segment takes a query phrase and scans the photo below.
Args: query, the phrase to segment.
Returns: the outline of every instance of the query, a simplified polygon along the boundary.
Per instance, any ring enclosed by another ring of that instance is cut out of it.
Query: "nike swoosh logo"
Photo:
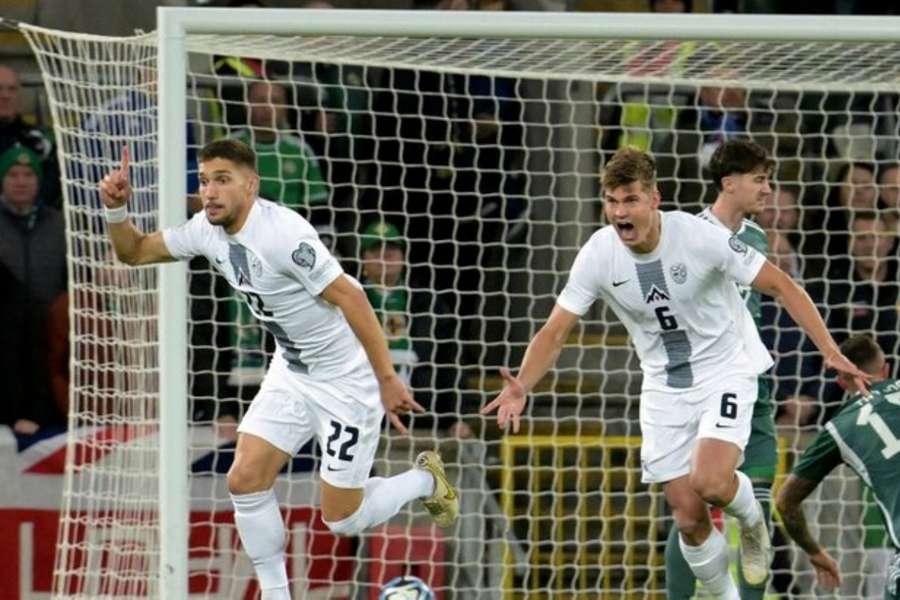
[[[716,425],[717,428],[734,428],[734,426],[732,425],[724,425],[717,422]]]
[[[330,465],[328,465],[325,469],[331,472],[340,472],[348,470],[345,468],[341,469],[337,469],[333,467]]]
[[[630,281],[630,279],[626,279],[628,280],[618,281],[613,281],[612,285],[614,286],[612,287],[618,287]]]

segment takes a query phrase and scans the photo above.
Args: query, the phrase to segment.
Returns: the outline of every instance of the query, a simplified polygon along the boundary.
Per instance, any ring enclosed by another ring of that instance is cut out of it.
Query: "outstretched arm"
[[[820,314],[807,293],[789,276],[767,260],[751,285],[762,293],[770,296],[784,306],[788,313],[810,338],[822,354],[826,366],[852,377],[857,386],[866,393],[868,388],[866,384],[871,378],[859,369],[841,353],[836,343],[830,334]]]
[[[105,176],[99,185],[100,198],[105,206],[110,235],[116,256],[123,262],[130,265],[139,265],[174,261],[164,242],[162,233],[158,231],[150,234],[145,234],[135,227],[128,217],[127,210],[127,202],[131,194],[131,189],[128,176],[129,158],[129,150],[124,146],[120,168]]]
[[[497,423],[500,428],[504,428],[508,420],[512,420],[513,432],[518,433],[520,425],[520,415],[524,408],[527,395],[557,361],[562,348],[569,334],[579,317],[556,304],[547,321],[529,344],[517,377],[513,377],[507,368],[501,369],[501,374],[506,381],[505,387],[497,397],[481,409],[480,413],[485,416],[497,409]]]
[[[817,482],[801,478],[791,474],[781,488],[776,501],[776,505],[787,533],[808,555],[816,571],[819,584],[826,589],[834,589],[841,584],[841,578],[837,562],[822,548],[809,530],[806,519],[801,506],[803,501],[817,486]]]
[[[399,431],[407,434],[407,430],[397,415],[412,411],[421,412],[425,411],[412,397],[405,385],[394,369],[382,328],[364,292],[346,275],[340,275],[322,291],[321,297],[341,309],[351,328],[363,346],[379,382],[382,400],[390,420]]]

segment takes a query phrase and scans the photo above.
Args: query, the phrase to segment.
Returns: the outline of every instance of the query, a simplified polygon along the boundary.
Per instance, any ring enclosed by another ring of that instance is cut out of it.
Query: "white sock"
[[[254,566],[261,589],[266,600],[290,599],[284,554],[285,542],[285,528],[274,491],[271,489],[266,491],[231,496],[235,510],[234,519],[245,551]]]
[[[274,588],[261,590],[261,600],[292,600],[289,589],[286,585],[285,587]]]
[[[703,584],[704,588],[718,598],[723,598],[727,600],[740,600],[737,588],[729,573],[728,549],[725,537],[713,526],[709,537],[699,546],[690,546],[685,543],[683,537],[679,534],[679,543],[684,557],[694,574]]]
[[[340,521],[325,521],[326,525],[334,532],[343,535],[356,535],[373,526],[384,522],[396,514],[408,502],[415,499],[429,496],[433,493],[434,479],[429,472],[414,468],[399,475],[389,478],[374,477],[367,480],[364,486],[365,490],[363,502],[354,514]]]
[[[746,528],[755,525],[758,521],[763,516],[758,503],[755,497],[752,482],[743,472],[738,471],[735,473],[738,480],[738,489],[733,499],[728,505],[723,508],[724,512],[738,519],[742,528]]]

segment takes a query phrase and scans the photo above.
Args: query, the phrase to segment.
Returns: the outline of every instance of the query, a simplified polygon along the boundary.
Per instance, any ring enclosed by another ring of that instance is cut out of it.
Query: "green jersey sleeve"
[[[842,457],[839,449],[833,437],[827,430],[823,430],[803,453],[794,467],[792,471],[795,476],[806,480],[818,482],[822,480],[837,466],[842,463]]]

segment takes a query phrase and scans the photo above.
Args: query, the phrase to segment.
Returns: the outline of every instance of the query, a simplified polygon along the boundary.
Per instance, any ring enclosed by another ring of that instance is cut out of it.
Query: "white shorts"
[[[238,431],[259,437],[292,456],[315,435],[322,451],[320,477],[328,483],[338,488],[360,488],[369,476],[380,438],[380,431],[384,412],[377,380],[368,365],[333,380],[319,380],[290,371],[282,358],[276,355],[251,406],[239,425]]]
[[[689,473],[693,450],[699,438],[713,438],[733,443],[743,452],[750,436],[753,409],[758,393],[758,376],[741,374],[721,378],[688,390],[642,390],[640,405],[642,482],[646,483],[667,482]]]

